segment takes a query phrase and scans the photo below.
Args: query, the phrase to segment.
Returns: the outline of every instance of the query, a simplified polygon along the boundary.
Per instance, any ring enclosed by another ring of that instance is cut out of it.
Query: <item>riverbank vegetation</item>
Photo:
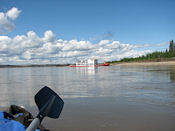
[[[158,51],[147,54],[146,55],[134,58],[124,58],[118,61],[112,61],[108,63],[112,63],[127,62],[140,62],[145,61],[143,62],[148,61],[162,61],[175,60],[175,51],[171,52],[167,50],[165,51]]]

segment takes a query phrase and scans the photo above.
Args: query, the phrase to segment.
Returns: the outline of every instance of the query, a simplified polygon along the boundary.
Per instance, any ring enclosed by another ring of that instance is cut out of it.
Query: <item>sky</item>
[[[96,58],[102,61],[102,58],[107,61],[118,60],[127,57],[138,57],[154,51],[162,51],[169,47],[169,40],[175,40],[175,0],[32,0],[28,1],[22,0],[0,0],[0,64],[58,64],[73,63],[79,59]]]

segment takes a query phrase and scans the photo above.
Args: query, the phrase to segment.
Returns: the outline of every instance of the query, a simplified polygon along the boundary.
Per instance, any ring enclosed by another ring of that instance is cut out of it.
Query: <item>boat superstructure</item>
[[[95,67],[100,66],[98,64],[98,60],[96,59],[89,58],[91,59],[77,61],[75,65],[70,65],[70,67]]]

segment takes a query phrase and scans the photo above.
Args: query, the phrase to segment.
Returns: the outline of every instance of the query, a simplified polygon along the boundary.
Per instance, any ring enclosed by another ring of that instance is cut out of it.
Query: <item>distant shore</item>
[[[44,65],[36,64],[37,65],[33,64],[29,65],[31,64],[27,65],[0,65],[0,68],[13,68],[17,67],[15,68],[22,67],[60,67],[69,66],[69,64],[42,64]]]
[[[136,62],[127,62],[113,63],[110,65],[115,66],[149,66],[164,65],[171,65],[169,66],[174,65],[175,67],[175,60],[171,61],[150,61]]]
[[[175,67],[175,58],[171,59],[158,60],[144,61],[139,61],[123,62],[119,62],[111,63],[109,62],[111,66],[150,66],[154,65],[152,66],[156,65],[154,66],[159,65],[174,65]],[[0,65],[0,68],[16,68],[20,67],[18,68],[29,67],[63,67],[71,65],[69,64],[31,64],[31,65],[29,64],[27,65]]]

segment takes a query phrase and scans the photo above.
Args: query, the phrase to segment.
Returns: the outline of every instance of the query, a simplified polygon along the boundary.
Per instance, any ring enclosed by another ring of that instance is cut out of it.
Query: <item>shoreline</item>
[[[19,68],[32,67],[62,67],[69,66],[69,64],[46,64],[44,65],[40,64],[42,65],[38,64],[39,65],[35,64],[37,65],[33,64],[29,65],[31,64],[27,65],[0,65],[0,68]]]
[[[123,62],[119,62],[113,63],[109,62],[110,66],[148,66],[163,65],[174,66],[175,64],[175,58],[171,58],[173,59],[165,59],[155,60],[143,61],[139,61]],[[65,67],[70,65],[72,64],[28,64],[24,65],[0,65],[0,68],[18,68],[33,67]],[[100,62],[99,64],[101,64]]]
[[[155,62],[151,61],[149,61],[145,62],[147,61],[141,62],[128,62],[114,63],[113,63],[109,65],[116,66],[164,66],[164,65],[168,66],[166,65],[171,66],[175,66],[175,60],[173,61],[153,61]]]

